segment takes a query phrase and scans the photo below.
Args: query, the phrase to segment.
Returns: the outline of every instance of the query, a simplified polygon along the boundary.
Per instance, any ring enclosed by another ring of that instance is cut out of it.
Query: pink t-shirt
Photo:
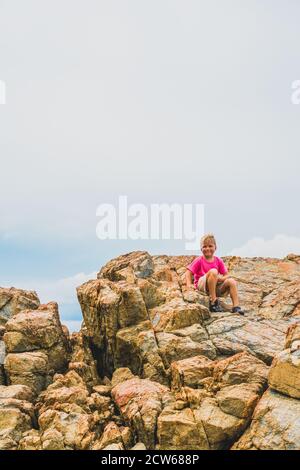
[[[222,259],[215,256],[214,255],[214,260],[212,262],[208,262],[203,255],[194,259],[194,261],[189,265],[186,267],[193,273],[194,277],[194,282],[196,289],[200,278],[213,268],[217,269],[219,274],[223,275],[227,273],[228,272]]]

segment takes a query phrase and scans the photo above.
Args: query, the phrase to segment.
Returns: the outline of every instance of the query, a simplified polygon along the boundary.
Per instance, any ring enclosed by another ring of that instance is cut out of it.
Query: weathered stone
[[[175,410],[185,408],[193,410],[193,415],[196,422],[200,422],[203,426],[207,437],[207,446],[211,449],[227,449],[239,437],[245,428],[266,385],[268,368],[262,361],[247,353],[239,353],[232,357],[219,361],[212,361],[202,356],[198,356],[173,363],[171,368],[172,374],[172,388],[177,400],[173,407]],[[190,445],[182,440],[181,446]],[[169,412],[172,416],[176,411]]]
[[[209,318],[209,313],[207,308],[199,304],[194,304],[182,301],[184,299],[173,299],[169,302],[149,310],[149,315],[154,329],[157,333],[162,331],[169,332],[182,328],[188,327],[196,323],[202,323],[205,319]]]
[[[286,282],[283,286],[271,291],[268,295],[264,297],[262,302],[259,308],[259,315],[267,319],[281,319],[289,316],[293,314],[296,308],[299,303],[300,297],[300,283],[298,278],[298,280],[287,283]]]
[[[132,446],[133,442],[133,437],[130,428],[126,427],[120,427],[113,422],[109,422],[106,426],[100,440],[93,445],[92,450],[100,450],[105,448],[110,445],[115,444],[121,444],[124,449],[128,449]]]
[[[35,414],[33,404],[25,400],[27,399],[33,400],[33,394],[29,388],[22,386],[0,386],[0,450],[16,449],[24,431],[26,431],[36,425]]]
[[[108,262],[99,272],[97,277],[100,278],[104,277],[113,281],[117,281],[125,279],[122,274],[126,268],[129,268],[134,276],[138,278],[146,278],[152,275],[154,268],[153,260],[151,256],[145,251],[136,251],[123,255],[122,255]]]
[[[151,278],[149,279],[137,279],[136,284],[139,288],[143,297],[145,303],[146,309],[150,309],[157,306],[161,304],[166,301],[166,296],[160,288],[161,283]]]
[[[214,368],[214,364],[211,360],[204,356],[195,356],[191,358],[179,361],[173,362],[171,366],[172,384],[172,389],[178,390],[185,386],[196,388],[201,387],[203,380],[208,377],[212,377]]]
[[[55,372],[65,370],[69,359],[69,343],[62,329],[59,317],[57,304],[53,302],[45,305],[41,305],[35,310],[24,310],[12,317],[6,324],[6,331],[4,337],[7,353],[4,365],[8,383],[11,384],[21,384],[28,385],[37,393],[44,389],[50,383]]]
[[[57,304],[53,302],[45,305],[40,305],[38,309],[34,310],[25,310],[15,316],[6,323],[6,332],[4,336],[5,345],[8,353],[28,352],[38,350],[46,353],[48,357],[49,369],[58,370],[62,370],[66,365],[68,360],[69,346],[66,338],[63,332],[59,317]]]
[[[39,394],[38,400],[35,407],[38,414],[38,420],[40,428],[40,436],[41,446],[42,450],[76,449],[80,450],[91,449],[95,443],[99,441],[99,435],[103,430],[106,424],[111,421],[114,411],[114,407],[110,397],[103,396],[96,392],[90,393],[87,385],[79,374],[75,370],[70,370],[65,375],[59,374],[55,374],[53,383],[49,385],[47,389]]]
[[[192,340],[199,343],[203,341],[209,340],[209,336],[205,328],[199,324],[195,323],[188,327],[186,327],[176,330],[174,330],[171,332],[177,336],[186,337],[188,336]]]
[[[155,334],[148,320],[137,325],[119,330],[116,337],[115,367],[130,367],[133,373],[139,375],[144,378],[148,378],[160,382],[164,384],[167,383],[167,373],[163,362],[160,353]]]
[[[174,361],[183,359],[199,355],[203,355],[211,358],[215,358],[215,349],[210,341],[203,341],[199,343],[192,340],[188,336],[184,337],[175,335],[171,333],[165,333],[157,333],[156,336],[158,344],[159,352],[166,367],[170,367],[171,363]]]
[[[25,385],[12,385],[8,386],[0,386],[0,399],[9,399],[9,398],[21,400],[31,402],[33,402],[35,397],[33,392],[32,389]]]
[[[235,385],[243,383],[253,383],[259,385],[260,389],[263,389],[267,384],[268,367],[263,362],[252,355],[245,352],[243,352],[221,361],[216,361],[213,373],[214,380],[218,385],[218,389],[231,385]]]
[[[80,333],[70,334],[60,323],[56,304],[15,307],[4,291],[4,309],[9,308],[12,316],[4,327],[0,322],[0,382],[14,385],[0,386],[0,416],[6,416],[0,427],[0,447],[5,449],[44,450],[77,450],[172,449],[176,450],[245,448],[254,449],[300,449],[298,427],[298,399],[288,397],[299,397],[298,368],[300,345],[300,297],[299,293],[300,257],[296,255],[287,256],[284,260],[273,259],[228,257],[224,260],[230,272],[238,281],[239,294],[246,316],[231,314],[230,298],[221,300],[226,312],[209,314],[208,296],[186,286],[185,269],[195,256],[151,256],[146,252],[132,252],[111,261],[102,268],[97,278],[77,288],[84,319]],[[267,385],[268,372],[270,385],[281,393],[269,389],[262,397]],[[3,347],[3,337],[6,343],[7,356]],[[2,311],[0,291],[0,317]]]
[[[39,431],[34,429],[30,429],[29,431],[25,431],[22,435],[22,437],[19,442],[19,446],[18,449],[21,450],[42,450],[42,444]]]
[[[122,444],[120,443],[116,444],[112,444],[108,445],[104,448],[102,449],[104,450],[115,451],[119,451],[124,450],[124,448]]]
[[[93,414],[80,413],[76,412],[66,413],[66,412],[49,409],[39,416],[39,424],[41,432],[43,435],[51,429],[60,440],[60,448],[69,449],[85,450],[89,448],[94,438],[94,434],[91,430],[94,426]],[[56,438],[55,440],[55,447],[56,445]]]
[[[252,415],[252,413],[260,397],[260,393],[261,389],[258,384],[246,384],[242,383],[236,385],[228,386],[222,389],[216,394],[216,398],[218,405],[223,412],[229,414],[238,418],[247,418]]]
[[[293,351],[296,350],[300,348],[300,322],[298,322],[289,326],[289,327],[286,334],[285,343],[285,347],[283,348],[287,349],[290,348],[292,352]]]
[[[56,429],[51,429],[51,428],[43,432],[41,439],[42,446],[42,450],[64,450],[65,448],[64,438],[63,434]]]
[[[268,379],[270,387],[278,391],[291,397],[300,399],[300,349],[297,349],[291,353],[291,349],[285,349],[274,358],[272,365],[270,369]]]
[[[144,443],[139,442],[135,444],[130,450],[146,450],[146,445],[145,447]]]
[[[250,426],[240,439],[232,447],[233,450],[299,450],[300,446],[300,401],[292,398],[287,397],[269,389],[265,393],[256,407],[254,413]]]
[[[202,422],[198,417],[193,410],[187,408],[179,411],[167,409],[160,414],[157,424],[158,428],[157,432],[160,450],[174,450],[178,449],[183,450],[209,450],[209,444]]]
[[[40,302],[36,292],[17,289],[12,287],[10,288],[0,288],[0,325],[4,325],[10,318],[17,314],[22,310],[27,309],[35,309],[39,307]]]
[[[4,366],[9,384],[13,385],[20,384],[28,386],[36,393],[40,393],[47,385],[50,379],[48,365],[48,357],[44,352],[34,351],[36,352],[12,353],[8,354],[6,357]]]
[[[122,282],[116,283],[114,287],[119,294],[121,298],[118,308],[118,320],[119,328],[125,328],[129,326],[134,325],[140,322],[144,321],[148,319],[147,311],[145,303],[143,297],[139,288],[124,281]]]
[[[126,381],[131,379],[135,377],[134,375],[129,368],[124,367],[122,368],[117,368],[114,372],[111,383],[112,387],[114,387],[119,384]]]
[[[112,386],[106,385],[97,385],[93,387],[93,391],[94,391],[101,395],[106,396],[110,396],[111,394],[111,392]]]
[[[246,318],[230,314],[232,315],[222,316],[207,326],[207,331],[219,354],[227,355],[229,356],[242,351],[247,351],[252,353],[265,362],[270,365],[274,356],[282,350],[284,342],[285,332],[289,326],[289,322],[279,321],[253,321]],[[284,325],[284,331],[281,330]]]
[[[246,426],[246,419],[240,419],[232,415],[223,412],[219,407],[216,399],[210,398],[205,398],[201,404],[201,406],[198,410],[194,410],[194,414],[202,424],[209,443],[209,448],[213,450],[228,448],[236,439],[239,436]]]
[[[156,433],[157,419],[165,405],[172,400],[168,388],[158,383],[145,379],[134,378],[116,385],[112,390],[112,396],[126,422],[135,432],[138,439],[145,443],[146,447],[154,449],[156,441]]]
[[[71,358],[69,364],[69,370],[73,370],[77,372],[83,379],[89,389],[99,383],[100,381],[97,369],[97,363],[92,354],[89,342],[89,338],[82,332],[78,333],[73,333],[70,339],[71,346],[72,352]]]
[[[0,411],[0,450],[9,450],[16,449],[24,431],[29,430],[32,426],[31,418],[20,410],[12,407],[13,408],[2,408]]]

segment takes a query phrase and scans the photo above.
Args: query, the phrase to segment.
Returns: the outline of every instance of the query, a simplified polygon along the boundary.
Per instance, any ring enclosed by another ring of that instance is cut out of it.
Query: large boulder
[[[146,321],[130,327],[121,329],[117,332],[116,337],[114,363],[116,368],[126,367],[129,366],[133,373],[138,375],[143,378],[147,378],[165,384],[168,382],[167,375],[167,370],[161,356],[157,338],[153,329],[150,321]]]
[[[250,426],[240,439],[232,447],[233,450],[300,450],[300,401],[292,398],[287,397],[273,390],[269,389],[263,396],[256,408]]]
[[[13,384],[24,384],[30,386],[38,393],[46,387],[54,373],[66,370],[68,364],[70,348],[68,340],[62,328],[59,317],[57,304],[53,302],[45,305],[40,305],[38,309],[34,310],[24,310],[17,314],[6,323],[6,332],[3,336],[7,354],[4,365],[7,377],[8,383]]]
[[[300,399],[300,348],[293,351],[290,349],[286,349],[277,355],[274,359],[270,370],[269,377],[269,383],[270,387],[278,391],[291,397]]]
[[[33,404],[32,403],[34,397],[30,388],[20,385],[13,385],[11,386],[0,386],[0,450],[6,450],[17,449],[19,441],[21,440],[23,432],[30,430],[34,426],[36,426],[36,422]]]
[[[49,373],[48,360],[48,356],[44,353],[40,351],[36,351],[32,352],[16,353],[11,353],[6,356],[5,365],[4,365],[8,381],[10,385],[22,384],[29,387],[37,394],[41,392],[49,383],[51,380],[51,374]]]
[[[202,422],[195,411],[189,408],[185,408],[181,410],[167,409],[166,408],[160,415],[158,421],[158,426],[157,430],[160,450],[209,450],[210,446]]]
[[[243,304],[246,308],[249,316],[255,318],[262,318],[274,320],[282,319],[296,313],[299,297],[299,284],[300,266],[299,257],[292,255],[288,255],[285,259],[267,258],[256,258],[224,257],[223,259],[229,269],[231,274],[239,281],[239,291]]]
[[[173,390],[179,390],[185,386],[195,388],[201,388],[205,382],[207,384],[207,378],[213,376],[213,372],[215,364],[213,361],[204,356],[200,355],[186,359],[175,361],[171,364],[172,387]]]
[[[118,426],[115,422],[111,421],[106,426],[100,439],[93,444],[92,450],[102,450],[113,444],[120,444],[123,449],[131,449],[133,442],[133,437],[132,432],[129,427],[125,426]]]
[[[12,385],[8,386],[0,386],[0,398],[1,400],[10,399],[15,399],[20,400],[27,401],[32,403],[34,400],[34,393],[33,393],[31,388],[25,385]]]
[[[233,450],[300,450],[300,354],[300,323],[291,325],[288,330],[285,341],[284,350],[276,355],[273,361],[268,374],[269,389],[265,393],[255,409],[251,423],[247,430],[237,442],[232,447]]]
[[[12,287],[10,288],[0,288],[0,326],[5,325],[8,320],[12,317],[17,314],[21,311],[25,309],[30,309],[32,310],[38,308],[40,302],[36,292],[19,289]]]
[[[236,354],[241,351],[246,351],[255,355],[269,365],[270,365],[275,355],[283,349],[285,337],[285,334],[291,324],[298,321],[294,319],[280,320],[266,320],[256,321],[253,319],[225,313],[218,316],[214,316],[213,321],[208,324],[207,328],[210,338],[219,354],[228,355]]]
[[[134,431],[138,439],[145,444],[147,448],[154,449],[156,442],[156,435],[157,421],[160,414],[165,406],[172,401],[172,397],[168,388],[156,382],[153,382],[147,379],[141,379],[136,377],[117,384],[112,390],[112,396],[125,421]]]
[[[172,363],[172,389],[175,394],[176,401],[175,406],[164,409],[158,419],[158,437],[160,449],[197,449],[201,450],[212,449],[227,449],[240,436],[247,426],[257,403],[266,386],[268,368],[264,363],[248,353],[244,352],[221,361],[212,361],[204,356],[198,356]]]
[[[270,387],[278,391],[291,397],[300,399],[300,323],[298,323],[293,325],[288,329],[285,342],[285,349],[276,355],[271,366],[268,379]]]

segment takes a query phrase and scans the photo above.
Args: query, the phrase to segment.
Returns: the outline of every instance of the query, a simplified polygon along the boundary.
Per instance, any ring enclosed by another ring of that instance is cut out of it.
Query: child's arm
[[[229,274],[227,269],[222,259],[220,257],[218,260],[218,268],[219,272],[218,277],[218,281],[224,282],[229,276]]]
[[[193,280],[193,276],[192,272],[188,269],[186,271],[186,282],[187,288],[194,288]]]
[[[222,282],[226,280],[229,276],[229,274],[227,273],[223,275],[219,274],[218,275],[218,281],[222,281]]]

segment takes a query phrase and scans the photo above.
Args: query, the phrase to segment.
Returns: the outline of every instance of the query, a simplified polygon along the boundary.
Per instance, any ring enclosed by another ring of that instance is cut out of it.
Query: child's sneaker
[[[209,308],[210,312],[219,313],[219,312],[223,312],[223,310],[220,304],[218,299],[217,298],[213,304],[210,300],[209,304]]]
[[[240,308],[242,307],[237,306],[232,308],[232,313],[239,313],[240,315],[244,315],[244,311]]]

